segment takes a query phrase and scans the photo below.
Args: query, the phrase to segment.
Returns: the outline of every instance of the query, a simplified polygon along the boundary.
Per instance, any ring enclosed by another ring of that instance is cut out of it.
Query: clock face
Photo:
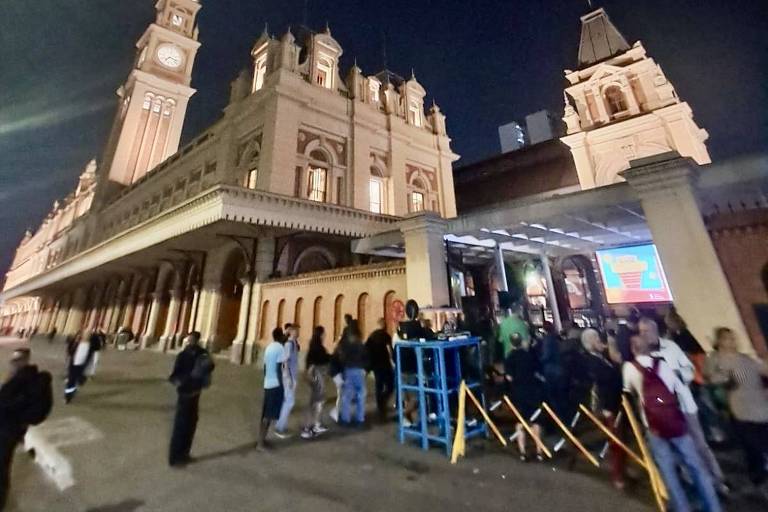
[[[172,69],[177,69],[183,64],[184,58],[183,52],[176,46],[171,44],[165,44],[158,47],[157,52],[157,58],[160,63],[165,66]]]

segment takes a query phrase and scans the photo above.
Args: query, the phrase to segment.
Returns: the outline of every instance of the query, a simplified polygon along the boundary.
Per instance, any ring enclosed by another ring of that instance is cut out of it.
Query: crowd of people
[[[540,432],[545,417],[538,412],[542,401],[548,402],[562,419],[575,418],[580,404],[590,407],[618,438],[627,439],[627,419],[622,417],[622,396],[632,397],[646,432],[647,443],[668,491],[672,511],[687,511],[692,509],[686,488],[692,491],[698,504],[706,511],[720,511],[720,499],[730,496],[731,488],[710,445],[724,442],[729,431],[731,441],[741,445],[754,490],[768,501],[768,367],[766,363],[738,351],[734,333],[726,327],[718,328],[713,334],[713,349],[708,355],[690,332],[681,316],[673,309],[663,318],[642,317],[634,313],[624,320],[608,319],[604,330],[571,328],[560,334],[548,322],[534,334],[518,312],[512,311],[500,322],[497,331],[498,360],[503,361],[503,372],[493,371],[496,382],[503,378],[503,389],[524,416],[530,418],[535,432]],[[615,444],[610,451],[611,474],[615,487],[625,488],[625,452]],[[521,458],[528,461],[526,433],[518,423],[515,435]],[[541,460],[542,456],[537,447],[536,457]]]
[[[542,402],[549,403],[561,419],[577,418],[579,404],[589,407],[617,437],[629,441],[629,428],[622,407],[623,396],[631,397],[646,434],[646,440],[669,495],[671,509],[677,512],[693,510],[691,495],[701,509],[712,512],[721,510],[720,501],[732,492],[710,444],[730,440],[741,445],[751,481],[762,497],[768,499],[768,365],[739,351],[733,331],[719,327],[713,334],[713,350],[707,353],[687,328],[683,319],[672,309],[663,319],[633,314],[624,319],[608,318],[602,329],[571,327],[560,333],[548,322],[535,331],[517,310],[509,310],[495,328],[479,334],[495,343],[488,374],[491,384],[510,398],[537,437],[548,427],[540,410]],[[272,331],[272,341],[263,350],[263,398],[256,445],[261,452],[273,447],[268,437],[314,439],[328,431],[323,412],[331,381],[335,387],[335,402],[327,417],[342,426],[361,428],[366,422],[367,375],[373,374],[378,418],[387,421],[396,389],[392,338],[383,319],[365,341],[356,320],[346,314],[341,336],[327,344],[325,328],[316,325],[306,346],[300,342],[300,325],[287,324]],[[50,411],[50,375],[31,364],[28,348],[14,351],[9,375],[0,389],[0,510],[7,494],[12,456],[27,427],[43,421]],[[169,378],[178,393],[168,458],[171,467],[188,465],[198,419],[200,395],[211,384],[215,365],[211,354],[201,345],[199,332],[188,333]],[[107,339],[99,329],[68,339],[65,402],[69,403],[86,380],[94,375],[100,353]],[[611,444],[609,459],[614,486],[623,490],[627,473],[625,451]],[[514,436],[522,461],[545,459],[537,442],[532,455],[529,451],[530,438],[521,424],[516,424]],[[288,429],[296,401],[297,389],[302,381],[310,392],[298,433]],[[407,338],[432,338],[429,324],[414,321],[402,324],[418,333],[401,332]],[[417,410],[412,396],[402,394],[404,421],[414,421]],[[452,318],[445,324],[448,331],[463,330],[462,321]],[[129,333],[123,333],[114,340],[118,348],[131,342]],[[416,371],[401,360],[401,373],[411,375]]]
[[[387,420],[391,397],[394,391],[394,367],[391,337],[382,318],[365,342],[356,320],[346,314],[344,329],[331,350],[327,347],[324,326],[314,326],[308,345],[303,373],[298,361],[301,356],[300,325],[287,324],[272,331],[272,340],[263,351],[263,400],[256,445],[259,451],[270,449],[271,445],[267,438],[270,431],[277,439],[286,439],[295,435],[288,428],[289,419],[296,403],[296,392],[300,381],[305,381],[309,389],[309,398],[300,434],[301,439],[313,439],[329,430],[323,423],[323,408],[326,401],[326,380],[332,380],[336,387],[335,405],[328,416],[340,425],[359,428],[366,424],[367,373],[374,373],[377,409],[380,420]],[[177,388],[178,400],[169,454],[169,465],[176,467],[183,466],[191,461],[190,452],[198,417],[199,394],[210,384],[214,366],[207,351],[201,347],[199,333],[193,332],[186,337],[185,347],[177,356],[173,371],[169,379]]]

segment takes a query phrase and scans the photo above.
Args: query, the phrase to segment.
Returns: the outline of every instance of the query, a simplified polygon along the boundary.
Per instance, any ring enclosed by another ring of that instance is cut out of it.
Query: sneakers
[[[311,439],[319,435],[315,433],[314,429],[306,428],[304,428],[301,433],[300,436],[301,438],[306,440]]]
[[[274,432],[275,436],[279,438],[280,439],[288,439],[294,436],[293,435],[293,434],[287,431],[281,431],[275,430]]]
[[[328,428],[320,424],[313,426],[312,430],[315,434],[319,435],[324,433],[328,431]]]

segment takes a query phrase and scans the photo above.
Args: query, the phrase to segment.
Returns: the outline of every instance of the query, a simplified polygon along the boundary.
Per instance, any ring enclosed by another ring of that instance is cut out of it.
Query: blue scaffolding
[[[464,337],[449,340],[419,341],[401,340],[394,344],[395,351],[398,397],[414,393],[418,399],[419,420],[410,426],[405,426],[404,419],[403,400],[398,398],[398,434],[400,443],[404,443],[407,438],[416,439],[424,450],[428,449],[431,443],[444,446],[448,456],[450,456],[456,425],[456,415],[459,389],[462,379],[485,406],[482,389],[483,371],[479,337]],[[487,425],[479,418],[465,425],[465,439],[487,435]],[[406,357],[414,357],[416,374],[402,372],[402,360]]]

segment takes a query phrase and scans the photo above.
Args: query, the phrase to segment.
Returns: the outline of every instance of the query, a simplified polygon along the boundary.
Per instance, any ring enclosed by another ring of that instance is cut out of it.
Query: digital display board
[[[661,302],[672,302],[672,297],[655,245],[643,245],[615,248],[595,251],[600,269],[606,297],[609,304]]]

